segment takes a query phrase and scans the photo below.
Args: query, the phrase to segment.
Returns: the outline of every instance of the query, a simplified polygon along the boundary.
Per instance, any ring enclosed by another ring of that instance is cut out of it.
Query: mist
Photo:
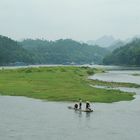
[[[0,34],[10,37],[17,40],[25,38],[45,38],[49,40],[55,40],[61,38],[71,38],[75,40],[80,40],[84,41],[89,40],[96,39],[101,36],[106,35],[112,35],[118,38],[124,39],[140,34],[140,27],[139,29],[140,22],[140,8],[139,10],[140,1],[138,0],[93,0],[61,0],[11,0],[13,1],[5,0],[0,0],[0,16],[1,20],[0,25]]]

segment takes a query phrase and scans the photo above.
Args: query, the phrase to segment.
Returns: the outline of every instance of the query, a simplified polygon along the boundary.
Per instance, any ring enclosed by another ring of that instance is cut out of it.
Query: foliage
[[[38,64],[78,64],[101,63],[103,58],[109,52],[105,49],[97,46],[88,45],[84,43],[80,43],[72,40],[70,39],[64,39],[66,40],[61,39],[56,41],[51,41],[36,39],[37,40],[27,39],[20,42],[15,41],[7,37],[1,36],[0,37],[0,65],[9,65]]]
[[[114,50],[113,52],[105,57],[103,61],[104,64],[108,64],[123,65],[140,65],[140,39],[136,39],[130,43],[123,46]]]
[[[0,37],[0,65],[9,65],[15,63],[23,63],[21,64],[25,63],[27,64],[29,63],[33,63],[33,60],[31,54],[27,52],[28,51],[21,47],[21,45],[19,43],[7,37],[1,36]]]
[[[80,43],[72,40],[70,39],[64,39],[66,40],[61,39],[56,41],[38,40],[40,39],[35,40],[29,39],[27,39],[21,42],[21,43],[25,49],[32,53],[36,56],[37,59],[36,60],[37,63],[54,64],[80,64],[99,63],[97,64],[101,63],[103,58],[109,52],[105,49],[97,46],[88,45],[84,43]]]

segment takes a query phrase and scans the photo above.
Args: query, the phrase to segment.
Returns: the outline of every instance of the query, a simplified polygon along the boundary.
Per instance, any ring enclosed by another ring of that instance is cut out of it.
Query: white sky
[[[3,35],[8,36],[14,39],[33,38],[43,38],[51,40],[55,40],[61,38],[70,38],[83,41],[88,40],[93,40],[104,35],[112,35],[118,38],[125,39],[140,34],[140,0],[0,0],[0,34]]]

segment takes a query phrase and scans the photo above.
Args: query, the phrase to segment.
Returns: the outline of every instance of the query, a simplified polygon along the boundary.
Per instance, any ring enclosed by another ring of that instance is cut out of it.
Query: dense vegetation
[[[88,100],[92,102],[113,102],[125,100],[130,100],[134,99],[133,95],[134,94],[121,92],[120,90],[113,90],[99,89],[94,87],[90,87],[91,81],[87,79],[88,74],[93,74],[97,72],[99,72],[99,70],[86,67],[43,67],[41,68],[29,68],[23,69],[7,70],[3,70],[5,69],[0,70],[0,94],[3,95],[20,96],[24,96],[33,98],[50,100],[57,101],[76,101],[80,98],[84,101]]]
[[[126,43],[120,40],[117,41],[112,44],[112,45],[107,48],[110,52],[114,51],[116,49],[121,47],[125,45]]]
[[[110,54],[109,55],[109,50],[99,47],[95,45],[88,45],[84,43],[80,43],[70,39],[62,39],[55,41],[51,41],[36,39],[37,40],[27,39],[20,42],[15,41],[7,37],[1,36],[0,37],[0,65],[11,65],[38,64],[88,64],[101,64],[102,62],[105,64],[126,65],[140,65],[140,39],[136,39],[134,40],[130,43],[123,45],[122,41],[117,43],[112,47],[112,49],[117,48]],[[117,49],[118,46],[122,46],[118,48]]]
[[[39,63],[52,64],[81,64],[94,63],[98,64],[102,62],[102,60],[107,53],[108,55],[108,51],[106,49],[96,46],[88,45],[84,43],[80,43],[72,40],[70,39],[64,39],[66,40],[61,39],[56,41],[52,41],[42,40],[37,39],[37,40],[28,39],[21,42],[24,48],[35,55],[37,59],[36,61]]]
[[[104,58],[103,63],[106,64],[124,65],[140,65],[140,39],[136,39],[132,41],[132,42],[125,45],[121,47],[116,49],[109,55]]]
[[[0,65],[11,65],[17,63],[23,63],[21,64],[26,63],[26,64],[30,63],[33,63],[33,59],[30,53],[22,47],[21,46],[19,43],[7,37],[1,36],[0,37]]]
[[[0,65],[4,65],[27,64],[82,64],[93,63],[98,64],[102,62],[102,60],[107,53],[108,55],[108,51],[106,49],[96,46],[88,45],[84,43],[80,43],[72,40],[70,39],[64,39],[66,40],[61,39],[56,41],[51,41],[36,39],[37,40],[27,39],[26,40],[19,42],[15,41],[7,37],[1,36],[0,37]]]

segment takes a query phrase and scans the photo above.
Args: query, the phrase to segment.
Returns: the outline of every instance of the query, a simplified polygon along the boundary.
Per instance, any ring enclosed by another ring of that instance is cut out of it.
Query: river
[[[91,105],[96,110],[92,113],[84,113],[86,112],[81,113],[71,110],[67,109],[67,106],[73,105],[73,103],[67,102],[50,102],[33,99],[22,97],[0,96],[0,140],[84,140],[86,139],[91,140],[95,139],[96,140],[139,140],[140,138],[140,89],[135,89],[123,88],[122,90],[134,92],[134,90],[137,94],[135,100],[131,101],[125,101],[108,104],[106,103],[95,103]],[[111,81],[116,81],[115,76],[116,74],[118,79],[119,75],[122,82],[126,80],[121,77],[123,76],[128,78],[127,81],[132,81],[132,77],[134,78],[136,83],[140,83],[139,78],[140,76],[132,76],[133,73],[140,72],[138,71],[125,71],[127,70],[120,71],[109,71],[109,73],[99,74],[92,77],[93,78],[107,81],[111,79]]]

